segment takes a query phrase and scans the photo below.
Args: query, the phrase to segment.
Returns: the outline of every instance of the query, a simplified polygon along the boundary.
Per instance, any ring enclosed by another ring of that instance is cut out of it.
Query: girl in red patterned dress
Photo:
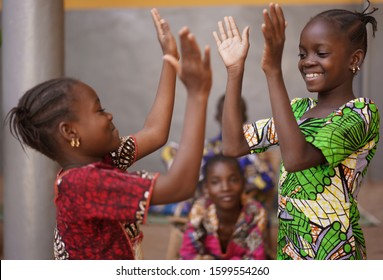
[[[131,136],[120,137],[119,132],[112,122],[113,116],[102,108],[101,103],[95,91],[89,86],[80,81],[69,78],[57,78],[42,83],[27,91],[8,115],[11,132],[19,140],[23,147],[28,146],[40,152],[60,164],[61,169],[55,182],[55,202],[57,210],[54,247],[55,259],[142,259],[140,248],[143,235],[137,224],[144,222],[150,204],[162,204],[185,200],[193,195],[198,178],[203,146],[207,104],[211,83],[210,53],[207,47],[203,58],[194,37],[185,26],[180,32],[182,63],[178,63],[178,53],[175,40],[166,21],[162,19],[155,8],[152,13],[158,36],[164,55],[164,64],[156,99],[142,130]],[[174,100],[176,72],[187,88],[187,98],[184,128],[182,133],[181,146],[173,167],[165,174],[143,172],[129,173],[126,170],[133,162],[149,154],[166,143],[169,131]],[[184,187],[180,189],[181,182]]]

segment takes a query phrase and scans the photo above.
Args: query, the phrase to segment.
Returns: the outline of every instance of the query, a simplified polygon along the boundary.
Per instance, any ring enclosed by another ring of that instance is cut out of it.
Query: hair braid
[[[56,129],[58,124],[61,120],[73,118],[70,108],[71,97],[69,93],[73,85],[77,83],[77,80],[70,78],[55,78],[37,85],[29,90],[21,97],[17,106],[11,109],[6,118],[9,122],[11,134],[19,141],[23,149],[28,146],[40,152],[54,160],[56,158],[55,153],[57,150],[55,138]]]
[[[372,27],[373,37],[375,37],[375,33],[377,30],[377,20],[371,15],[379,8],[373,8],[369,13],[368,11],[370,8],[371,4],[369,0],[367,0],[368,6],[361,12],[353,12],[348,10],[340,9],[333,9],[322,12],[318,14],[310,20],[310,22],[316,19],[325,19],[335,24],[339,28],[342,33],[346,33],[354,49],[361,48],[366,55],[367,49],[367,40],[368,38],[367,33],[367,29],[366,24],[371,23]]]

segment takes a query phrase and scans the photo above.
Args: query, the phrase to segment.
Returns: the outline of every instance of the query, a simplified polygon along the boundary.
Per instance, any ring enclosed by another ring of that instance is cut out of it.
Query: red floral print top
[[[135,139],[131,137],[123,137],[121,146],[119,150],[105,157],[103,161],[94,163],[78,168],[73,168],[64,172],[60,170],[55,183],[56,224],[54,246],[55,259],[138,259],[142,258],[140,247],[143,235],[138,226],[139,222],[144,224],[152,191],[157,174],[150,174],[146,172],[134,173],[127,173],[125,169],[134,162],[136,151]]]

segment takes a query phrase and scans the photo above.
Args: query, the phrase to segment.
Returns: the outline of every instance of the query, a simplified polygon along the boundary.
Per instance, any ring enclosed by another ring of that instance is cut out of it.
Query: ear
[[[59,123],[59,132],[61,136],[69,142],[74,138],[78,138],[77,132],[74,126],[69,122],[64,121]]]
[[[349,67],[351,71],[357,67],[361,67],[362,64],[364,60],[365,54],[365,52],[361,49],[356,49],[351,56],[351,59]]]

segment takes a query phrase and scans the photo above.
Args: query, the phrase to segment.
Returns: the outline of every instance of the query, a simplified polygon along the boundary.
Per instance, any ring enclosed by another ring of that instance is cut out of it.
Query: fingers
[[[161,16],[156,8],[152,8],[154,9],[151,9],[151,13],[153,21],[155,25],[157,32],[158,35],[161,36],[162,30]]]
[[[160,38],[164,36],[169,33],[170,33],[170,27],[167,21],[161,17],[157,9],[155,8],[154,7],[151,11],[152,18],[156,28],[159,39]]]
[[[195,57],[200,57],[201,53],[198,45],[194,36],[187,27],[183,27],[180,32],[180,41],[182,56],[184,57],[190,55],[197,56]]]
[[[211,68],[210,51],[210,47],[208,46],[205,47],[204,55],[203,64],[204,64],[204,68],[208,70],[209,69]]]
[[[230,21],[229,18],[230,17],[224,17],[225,24],[227,33],[227,36],[230,38],[234,37],[233,36],[233,29],[232,31],[233,26],[232,26]],[[234,24],[235,26],[235,23]]]
[[[185,26],[184,28],[183,26],[179,32],[180,41],[180,45],[182,56],[189,51],[190,47],[188,43],[188,36],[190,33],[189,28]]]
[[[221,40],[223,41],[227,39],[227,35],[225,29],[224,29],[222,21],[219,21],[218,24],[218,28],[221,36]]]
[[[240,40],[243,39],[243,35],[241,39],[241,35],[234,19],[232,16],[228,16],[224,17],[224,25],[222,21],[218,21],[218,30],[219,34],[215,31],[214,30],[213,35],[218,46],[224,41],[231,38],[238,37]]]
[[[283,29],[286,27],[287,23],[285,19],[283,11],[280,5],[276,4],[275,8],[277,17],[279,20],[279,26],[282,30]]]
[[[242,40],[244,44],[248,44],[249,40],[249,26],[246,26],[243,31],[242,34]]]
[[[221,44],[223,42],[220,40],[218,35],[216,31],[214,31],[213,34],[213,36],[216,42],[218,48]]]
[[[264,32],[268,32],[277,33],[277,35],[282,35],[284,32],[285,28],[287,24],[284,15],[282,8],[277,4],[271,3],[269,6],[269,11],[266,9],[263,10],[263,14],[264,22],[262,25],[262,29]]]
[[[281,31],[283,31],[285,27],[285,20],[283,12],[281,8],[278,4],[271,4],[270,7],[270,11],[271,19],[273,23],[274,28],[277,32],[281,33]]]
[[[237,36],[240,37],[240,35],[239,30],[233,17],[231,16],[228,17],[228,22],[230,27],[231,33],[232,31],[233,36]]]

